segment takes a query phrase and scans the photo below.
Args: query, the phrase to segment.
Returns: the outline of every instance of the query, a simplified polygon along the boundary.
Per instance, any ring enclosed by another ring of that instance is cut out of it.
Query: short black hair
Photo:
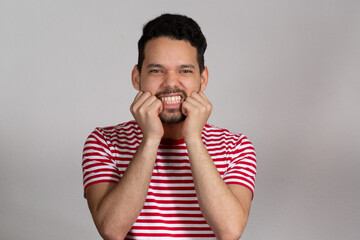
[[[150,40],[155,38],[162,37],[168,37],[171,39],[182,40],[189,41],[192,46],[196,48],[197,52],[197,60],[199,65],[200,73],[202,73],[204,69],[205,63],[204,59],[204,55],[207,45],[205,37],[202,32],[200,26],[192,19],[188,17],[183,15],[173,14],[164,14],[148,22],[143,28],[143,33],[141,37],[138,42],[138,62],[137,66],[140,73],[145,55],[144,51],[146,43]]]

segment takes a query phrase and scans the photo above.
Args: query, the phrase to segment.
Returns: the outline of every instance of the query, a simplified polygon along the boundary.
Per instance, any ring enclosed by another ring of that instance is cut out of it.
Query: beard
[[[174,124],[179,123],[185,120],[186,116],[181,112],[181,108],[179,109],[164,109],[159,115],[159,117],[162,122],[162,123],[169,124]]]

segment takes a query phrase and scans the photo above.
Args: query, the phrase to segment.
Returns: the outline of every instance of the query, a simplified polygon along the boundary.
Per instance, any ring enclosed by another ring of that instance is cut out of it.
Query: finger
[[[143,91],[139,91],[136,95],[133,101],[135,102],[138,98],[139,100],[139,98],[144,92]]]
[[[190,103],[196,107],[200,109],[206,110],[207,108],[207,102],[198,95],[196,94],[192,94],[191,96],[187,98],[185,102],[189,102]]]
[[[183,103],[183,106],[185,102],[186,103],[190,104],[188,105],[185,104],[184,113],[187,116],[197,116],[209,115],[212,111],[212,107],[211,103],[207,102],[199,96],[200,97],[194,97],[193,95],[187,99],[188,100]]]
[[[190,113],[196,111],[197,107],[197,102],[192,99],[188,99],[188,97],[186,101],[182,103],[182,107],[181,109],[182,113],[186,116],[189,116]]]
[[[132,106],[132,107],[134,110],[140,108],[149,97],[151,97],[151,93],[149,92],[139,92],[135,98],[133,103]]]
[[[192,98],[196,99],[196,100],[204,105],[206,105],[210,102],[209,101],[203,92],[198,92],[200,93],[195,92],[194,91],[191,95]]]
[[[130,106],[130,111],[133,112],[135,108],[135,106],[137,102],[140,97],[141,95],[142,97],[143,92],[141,91],[139,91],[134,98],[134,99]]]
[[[195,93],[194,91],[191,95],[191,97],[203,105],[206,109],[206,110],[211,111],[212,111],[212,105],[211,103],[203,92]]]
[[[163,110],[163,105],[161,101],[162,100],[160,100],[156,98],[155,99],[148,107],[150,107],[148,108],[157,112],[157,114],[160,114]]]
[[[152,95],[148,97],[142,102],[141,107],[141,108],[145,108],[146,109],[150,107],[153,103],[159,101],[161,102],[158,98],[153,95]]]
[[[134,102],[135,104],[143,93],[142,91],[139,91],[134,98],[134,99],[131,105],[134,105]]]

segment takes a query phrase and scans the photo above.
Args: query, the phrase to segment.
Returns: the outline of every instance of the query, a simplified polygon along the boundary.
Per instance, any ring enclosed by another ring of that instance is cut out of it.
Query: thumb
[[[183,102],[181,109],[182,113],[186,116],[188,116],[188,111],[187,106],[185,102]]]
[[[163,105],[161,101],[159,99],[158,102],[159,100],[158,106],[159,104],[158,110],[158,114],[160,114],[163,110]]]

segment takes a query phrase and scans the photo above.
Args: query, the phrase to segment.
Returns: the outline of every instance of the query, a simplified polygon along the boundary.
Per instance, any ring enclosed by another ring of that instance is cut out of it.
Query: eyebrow
[[[195,66],[191,64],[186,64],[184,65],[180,65],[180,68],[190,68],[195,69]]]
[[[163,65],[159,64],[148,64],[146,68],[165,68]]]
[[[145,67],[148,68],[165,68],[163,65],[159,64],[149,64]],[[184,68],[189,68],[196,69],[194,65],[190,64],[183,64],[182,66],[181,64],[179,68],[183,69]]]

